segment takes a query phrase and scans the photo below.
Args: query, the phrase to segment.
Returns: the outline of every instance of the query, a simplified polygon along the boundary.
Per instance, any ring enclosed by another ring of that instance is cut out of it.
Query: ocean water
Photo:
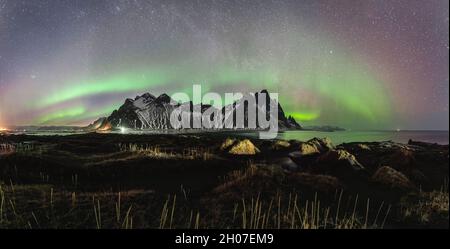
[[[354,142],[368,142],[391,141],[402,143],[407,143],[409,139],[416,141],[444,144],[449,144],[449,131],[338,131],[332,132],[310,131],[286,131],[281,133],[280,133],[278,137],[284,139],[294,139],[304,141],[316,137],[322,138],[323,137],[329,137],[333,142],[335,144]]]
[[[322,131],[306,131],[301,130],[297,131],[289,131],[279,132],[276,138],[289,140],[292,139],[303,141],[305,141],[315,137],[321,138],[326,137],[330,138],[334,144],[337,144],[353,142],[372,142],[391,141],[401,143],[407,143],[409,139],[425,142],[443,144],[449,144],[449,131],[336,131],[332,132]],[[85,133],[78,131],[11,131],[7,132],[3,131],[2,133],[18,134],[39,135],[47,135],[45,136],[58,135],[62,136],[66,135],[79,134]],[[177,131],[130,131],[125,134],[143,134],[148,135],[190,133],[190,134],[201,133],[201,131],[195,130],[181,132]],[[239,131],[223,131],[219,132],[215,131],[208,131],[205,133],[228,133],[231,135],[245,136],[257,138],[259,137],[259,132]],[[121,132],[112,132],[116,134]]]

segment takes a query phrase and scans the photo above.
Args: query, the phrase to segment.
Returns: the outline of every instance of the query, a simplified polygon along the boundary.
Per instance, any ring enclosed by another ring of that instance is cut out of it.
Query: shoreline
[[[330,137],[334,140],[343,140],[339,143],[346,143],[359,142],[363,143],[368,142],[384,142],[391,141],[406,144],[409,140],[420,141],[442,145],[449,145],[449,131],[431,130],[415,131],[404,130],[400,131],[378,130],[364,130],[358,131],[354,130],[336,131],[324,131],[302,130],[281,130],[274,139],[301,140],[307,140],[312,138],[315,136],[326,137]],[[19,136],[67,136],[78,135],[101,134],[117,134],[126,136],[130,135],[143,136],[174,135],[199,135],[201,136],[205,134],[211,135],[219,135],[240,136],[244,135],[254,139],[258,139],[257,135],[261,131],[255,130],[204,130],[193,129],[189,130],[160,130],[138,131],[129,130],[125,132],[117,131],[80,131],[76,132],[72,131],[56,131],[52,130],[44,131],[0,131],[0,136],[8,136],[12,135]],[[352,140],[351,135],[356,134],[367,134],[372,135],[377,133],[384,134],[391,134],[391,137],[376,137],[375,139],[365,138],[361,140]],[[418,138],[414,137],[414,133],[423,134],[421,133],[437,134],[442,133],[442,135],[437,139]],[[295,133],[302,134],[311,134],[311,136],[298,138],[295,136],[289,136]],[[394,137],[398,135],[402,135],[401,140]],[[406,136],[406,134],[410,134],[410,136]]]

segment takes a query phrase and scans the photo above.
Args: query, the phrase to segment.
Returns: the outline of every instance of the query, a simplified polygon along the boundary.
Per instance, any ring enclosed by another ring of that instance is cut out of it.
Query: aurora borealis
[[[166,92],[190,91],[193,84],[202,84],[203,91],[231,92],[268,90],[279,93],[280,101],[285,110],[303,124],[318,125],[337,125],[353,129],[448,129],[449,123],[449,4],[448,0],[412,1],[355,0],[329,1],[240,1],[173,1],[115,0],[108,1],[54,0],[25,1],[11,0],[0,0],[0,124],[71,125],[86,125],[98,117],[108,115],[127,98],[149,92],[156,95]]]

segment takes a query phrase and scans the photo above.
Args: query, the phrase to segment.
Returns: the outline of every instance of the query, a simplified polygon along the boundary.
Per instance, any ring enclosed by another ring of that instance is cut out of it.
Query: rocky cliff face
[[[170,122],[170,116],[173,110],[183,105],[190,105],[187,108],[191,117],[191,125],[194,119],[198,118],[199,114],[194,112],[194,105],[190,102],[180,104],[171,99],[167,94],[163,94],[157,97],[149,93],[144,94],[133,99],[126,99],[123,105],[118,109],[113,111],[109,117],[101,118],[97,120],[92,124],[87,127],[88,129],[99,130],[105,130],[123,127],[124,128],[139,130],[156,130],[173,129]],[[279,129],[302,129],[292,116],[286,117],[281,105],[278,102],[278,121]],[[229,106],[232,110],[234,116],[238,106],[246,104],[243,100],[239,100]],[[269,110],[269,98],[268,91],[264,90],[255,94],[256,98],[261,93],[267,93],[266,106],[268,112]],[[244,112],[245,124],[244,128],[248,128],[248,110],[246,107]],[[210,105],[201,104],[201,112],[203,113],[206,109],[210,108]],[[221,111],[224,115],[226,107],[223,107]],[[274,114],[267,112],[267,118]],[[256,101],[257,108],[260,108],[257,103]]]
[[[170,129],[170,114],[177,105],[173,102],[167,94],[163,94],[156,98],[156,97],[148,93],[141,96],[138,96],[134,99],[127,99],[123,105],[119,109],[114,111],[107,119],[112,127],[124,127],[134,129]]]

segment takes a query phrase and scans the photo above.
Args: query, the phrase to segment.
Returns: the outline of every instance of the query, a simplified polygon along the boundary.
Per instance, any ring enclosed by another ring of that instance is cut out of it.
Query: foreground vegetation
[[[255,141],[251,144],[239,143],[233,150],[247,150],[253,153],[231,154],[224,149],[237,141],[227,141],[226,135],[131,136],[87,134],[61,137],[0,136],[0,228],[91,228],[104,229],[161,228],[165,229],[184,228],[220,228],[327,229],[425,227],[431,228],[448,227],[448,162],[441,161],[434,155],[434,165],[424,166],[424,159],[429,160],[429,151],[448,158],[448,147],[429,148],[415,152],[412,163],[400,166],[412,168],[398,171],[380,170],[381,163],[371,167],[370,153],[382,153],[373,149],[375,144],[344,145],[331,151],[347,150],[354,154],[356,159],[364,163],[364,172],[349,173],[339,158],[348,154],[340,153],[336,162],[324,162],[319,155],[327,152],[306,156],[306,151],[312,151],[313,142],[306,144],[296,141]],[[284,159],[286,154],[299,149],[303,154],[300,161],[291,156],[298,168],[287,167]],[[398,150],[387,156],[377,155],[380,160],[391,165],[399,158]],[[318,171],[317,161],[322,165],[332,164],[340,169],[337,173],[331,170]],[[428,183],[418,172],[419,168],[425,177],[434,179]],[[257,150],[247,148],[254,143],[258,148],[258,154],[252,154]],[[386,178],[386,172],[395,176]],[[393,183],[387,180],[398,179]]]

